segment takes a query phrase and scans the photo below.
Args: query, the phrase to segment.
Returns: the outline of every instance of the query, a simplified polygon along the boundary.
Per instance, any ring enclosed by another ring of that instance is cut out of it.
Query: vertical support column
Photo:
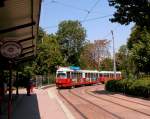
[[[9,63],[9,94],[8,107],[8,119],[11,119],[12,109],[12,63]]]
[[[16,71],[16,95],[20,94],[19,93],[18,88],[18,82],[19,84],[18,79],[19,74],[18,76],[18,71]]]

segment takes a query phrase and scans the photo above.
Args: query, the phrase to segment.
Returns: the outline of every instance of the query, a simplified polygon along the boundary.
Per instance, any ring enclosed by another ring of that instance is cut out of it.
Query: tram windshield
[[[67,77],[65,73],[58,73],[57,76],[59,78],[66,78]]]

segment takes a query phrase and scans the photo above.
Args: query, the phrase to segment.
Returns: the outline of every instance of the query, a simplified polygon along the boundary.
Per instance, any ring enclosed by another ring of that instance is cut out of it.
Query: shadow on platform
[[[12,119],[40,119],[40,114],[38,105],[38,101],[37,96],[36,94],[32,94],[29,96],[28,96],[25,94],[21,94],[19,95],[23,97],[17,102],[16,106],[14,106],[14,109],[12,115]]]
[[[11,115],[12,119],[40,119],[40,114],[38,105],[38,101],[37,96],[36,94],[32,94],[29,96],[28,96],[25,94],[19,94],[18,96],[14,94],[12,96],[12,113]],[[3,103],[1,105],[0,119],[8,119],[8,96],[7,94],[4,98]]]

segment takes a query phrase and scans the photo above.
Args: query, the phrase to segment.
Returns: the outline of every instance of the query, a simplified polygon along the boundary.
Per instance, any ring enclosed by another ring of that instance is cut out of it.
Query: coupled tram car
[[[72,87],[84,85],[90,85],[100,83],[105,83],[106,81],[114,79],[114,72],[112,71],[105,71],[89,70],[82,70],[78,67],[70,66],[72,67],[59,67],[56,72],[56,85],[58,88],[67,87]],[[116,72],[116,80],[122,79],[121,78],[121,72]]]

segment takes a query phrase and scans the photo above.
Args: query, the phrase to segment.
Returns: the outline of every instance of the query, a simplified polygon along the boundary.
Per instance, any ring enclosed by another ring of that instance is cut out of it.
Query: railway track
[[[109,96],[111,97],[122,100],[133,103],[137,104],[148,107],[150,108],[150,105],[147,105],[139,102],[133,101],[119,97],[114,96],[110,95]]]
[[[72,103],[62,94],[60,90],[58,90],[58,94],[70,105],[74,108],[79,115],[84,119],[88,119],[88,117],[82,112]]]
[[[150,107],[150,105],[147,105],[139,102],[126,99],[120,97],[112,96],[114,95],[109,95],[109,97],[111,97],[122,100],[133,103],[138,104],[143,106]],[[98,89],[99,91],[99,88]],[[96,88],[96,90],[97,90],[97,89]]]
[[[85,101],[86,102],[87,102],[92,105],[101,110],[102,110],[110,115],[111,115],[116,118],[119,119],[124,119],[120,116],[116,115],[116,114],[111,112],[96,104],[91,101],[88,100],[76,94],[70,90],[69,91],[70,93],[75,96]]]
[[[100,97],[88,91],[88,90],[87,88],[84,92],[89,95],[94,97],[100,100],[101,100],[112,103],[114,104],[125,108],[139,113],[147,116],[150,116],[150,114],[148,113],[143,112],[130,107],[123,105],[120,104],[112,101],[104,98],[102,97]],[[150,107],[149,105],[145,105],[140,103],[138,103],[134,101],[129,101],[125,99],[123,100],[125,100],[129,102],[130,102],[142,105],[143,106]],[[117,98],[116,96],[115,98]],[[118,97],[118,99],[119,99],[119,98]]]

